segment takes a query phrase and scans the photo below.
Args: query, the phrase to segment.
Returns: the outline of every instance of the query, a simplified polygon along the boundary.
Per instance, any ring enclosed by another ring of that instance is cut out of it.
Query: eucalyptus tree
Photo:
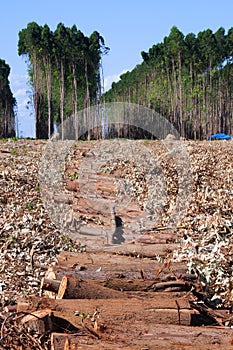
[[[49,139],[52,133],[53,133],[54,125],[54,120],[52,110],[52,91],[53,77],[54,55],[53,53],[54,47],[53,33],[50,29],[46,23],[41,29],[41,38],[39,50],[40,60],[42,63],[43,70],[45,78],[46,84],[47,101],[48,109],[48,137]]]
[[[61,126],[62,140],[64,137],[64,127],[63,129],[64,121],[64,112],[65,96],[65,92],[66,78],[68,73],[67,66],[69,43],[69,33],[66,27],[61,23],[59,23],[54,33],[54,51],[57,68],[58,78],[59,83],[60,101],[60,118]]]
[[[100,80],[101,82],[100,76],[101,72],[100,71],[100,64],[102,56],[107,54],[109,52],[109,48],[105,46],[104,38],[102,37],[98,31],[94,31],[90,36],[89,38],[88,59],[88,65],[90,74],[91,86],[90,84],[91,92],[91,97],[95,99],[99,98],[101,94],[100,87]]]
[[[126,95],[131,102],[135,102],[135,93],[139,102],[155,109],[164,116],[177,127],[181,135],[191,138],[198,139],[206,138],[212,132],[221,132],[232,133],[233,125],[232,121],[233,99],[233,28],[229,28],[227,35],[221,26],[214,34],[209,28],[196,34],[190,33],[185,36],[176,27],[172,27],[169,35],[160,43],[154,45],[146,52],[141,53],[143,61],[131,71],[121,76],[119,82],[112,84],[112,89],[105,94],[106,101],[124,100]]]
[[[101,79],[100,64],[102,55],[108,54],[109,48],[105,46],[104,38],[100,34],[98,31],[94,31],[88,38],[86,37],[84,41],[84,48],[85,52],[84,63],[84,73],[86,86],[85,93],[84,103],[85,103],[84,107],[86,108],[86,114],[87,122],[89,119],[89,108],[92,103],[97,105],[100,103],[101,95]],[[99,113],[98,118],[101,118],[101,112],[99,107]],[[88,132],[88,138],[90,138],[90,134]],[[90,124],[89,131],[92,127]],[[101,135],[97,135],[97,137],[101,137]]]
[[[78,104],[78,94],[79,84],[80,86],[80,95],[82,94],[81,87],[81,86],[83,79],[83,70],[82,68],[85,55],[84,44],[84,39],[85,39],[84,35],[81,31],[77,29],[76,25],[73,25],[69,30],[68,28],[69,38],[69,43],[70,65],[70,70],[72,75],[73,89],[73,113],[75,117],[75,121],[77,119],[77,115],[79,107]],[[81,108],[84,106],[80,106]]]
[[[35,132],[37,138],[48,138],[48,129],[46,117],[43,114],[44,99],[43,78],[43,70],[41,66],[41,32],[42,28],[35,22],[30,22],[27,26],[27,28],[23,29],[19,32],[18,49],[18,54],[25,57],[28,64],[28,71],[31,78],[31,83],[33,87],[33,101],[35,113]]]
[[[186,67],[185,78],[185,87],[184,85],[185,93],[185,97],[186,103],[185,107],[186,117],[186,134],[190,135],[189,137],[196,139],[200,137],[200,118],[198,106],[199,95],[202,87],[199,82],[198,73],[199,57],[197,41],[196,35],[194,33],[190,33],[185,36],[184,41],[185,46],[184,65]]]
[[[7,137],[11,137],[15,136],[15,113],[16,101],[11,91],[9,81],[10,68],[8,64],[2,59],[0,59],[0,138]]]
[[[213,130],[212,120],[213,121],[212,115],[213,111],[212,109],[213,103],[212,104],[213,93],[212,95],[213,89],[213,70],[217,63],[217,45],[215,37],[213,32],[209,29],[203,31],[198,33],[197,38],[198,45],[200,58],[201,58],[200,63],[201,72],[202,80],[202,90],[203,94],[202,103],[202,115],[201,119],[204,136],[206,138]]]
[[[165,55],[171,59],[173,76],[174,92],[175,99],[174,114],[174,121],[178,126],[180,123],[180,131],[183,137],[184,130],[183,129],[183,102],[182,79],[182,56],[184,49],[184,37],[183,33],[181,33],[177,27],[173,26],[170,31],[169,36],[164,38],[165,51]]]
[[[35,113],[36,138],[46,138],[50,137],[53,131],[54,121],[61,124],[62,136],[62,140],[64,137],[64,121],[66,117],[72,114],[77,115],[78,110],[89,106],[93,103],[97,103],[100,98],[100,70],[99,70],[101,58],[108,50],[105,45],[103,38],[96,30],[88,37],[83,34],[75,25],[70,28],[66,27],[63,23],[59,23],[55,31],[51,31],[48,25],[40,26],[34,22],[30,22],[27,27],[19,32],[18,51],[19,55],[25,56],[28,64],[28,71],[31,78],[31,82],[33,90],[33,98]]]

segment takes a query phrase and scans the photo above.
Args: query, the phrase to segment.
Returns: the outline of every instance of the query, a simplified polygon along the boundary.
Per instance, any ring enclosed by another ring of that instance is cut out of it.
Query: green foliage
[[[73,180],[74,179],[78,179],[79,176],[75,171],[72,175]]]
[[[27,205],[27,209],[30,210],[36,209],[35,208],[35,206],[33,204],[29,203]]]
[[[0,59],[0,138],[6,138],[10,137],[15,136],[15,113],[16,101],[11,91],[9,82],[8,78],[10,73],[10,69],[9,65],[5,62],[5,60]]]
[[[69,237],[65,236],[61,236],[61,241],[64,242],[62,243],[66,245],[66,249],[70,249],[74,247],[74,243],[73,242]]]
[[[141,104],[154,109],[170,121],[178,130],[181,135],[187,138],[204,139],[210,134],[218,132],[233,133],[232,110],[233,88],[232,84],[233,72],[233,27],[225,35],[225,30],[221,27],[214,33],[209,29],[202,31],[197,34],[190,33],[185,36],[177,27],[172,27],[168,36],[164,38],[163,42],[153,45],[147,52],[143,51],[141,54],[143,61],[131,71],[121,75],[120,79],[117,83],[113,83],[111,89],[104,94],[105,102],[126,101]]]
[[[12,149],[11,151],[11,155],[17,155],[17,150],[16,149]]]
[[[48,25],[40,26],[36,22],[32,22],[19,32],[18,49],[18,54],[27,56],[28,63],[28,69],[33,90],[33,96],[36,120],[36,138],[48,138],[52,134],[54,123],[59,124],[64,122],[65,118],[90,105],[95,103],[100,96],[100,62],[102,55],[107,53],[109,49],[105,46],[103,37],[95,30],[88,38],[74,25],[71,28],[65,27],[63,23],[59,23],[55,31],[51,31]]]
[[[7,241],[10,241],[10,245],[9,246],[10,248],[14,248],[17,243],[17,241],[15,237],[11,235],[11,237],[10,235],[7,239]]]

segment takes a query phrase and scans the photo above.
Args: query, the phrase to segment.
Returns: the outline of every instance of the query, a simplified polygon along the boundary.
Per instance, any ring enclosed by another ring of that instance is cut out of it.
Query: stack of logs
[[[187,274],[185,266],[176,263],[170,264],[168,260],[163,264],[146,257],[128,256],[106,252],[63,253],[58,256],[58,264],[49,269],[41,282],[40,296],[17,300],[16,313],[21,325],[30,332],[32,339],[45,339],[37,348],[58,350],[85,349],[155,349],[158,345],[160,349],[170,348],[179,350],[182,343],[183,349],[190,348],[190,344],[197,349],[208,349],[209,343],[207,336],[214,332],[214,339],[226,349],[231,348],[232,337],[230,326],[232,321],[228,310],[215,311],[203,303],[204,294],[195,275]],[[1,328],[4,335],[7,330],[7,320]]]

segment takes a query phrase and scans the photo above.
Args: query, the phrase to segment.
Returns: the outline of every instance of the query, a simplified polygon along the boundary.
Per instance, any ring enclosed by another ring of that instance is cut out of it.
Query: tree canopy
[[[197,34],[190,33],[185,36],[177,27],[173,26],[168,36],[164,37],[163,42],[154,45],[146,52],[141,52],[143,61],[130,72],[121,75],[119,82],[112,84],[112,88],[104,94],[106,102],[119,101],[126,101],[144,105],[154,109],[170,121],[178,130],[182,137],[197,139],[206,139],[210,134],[220,132],[233,134],[233,122],[232,118],[233,102],[233,27],[226,34],[224,28],[220,27],[215,33],[209,29],[202,31]]]
[[[103,37],[95,30],[88,38],[74,25],[70,28],[65,26],[60,22],[54,32],[49,28],[47,24],[41,26],[34,22],[32,22],[19,32],[18,49],[18,54],[26,57],[33,93],[33,102],[35,113],[35,126],[37,138],[49,138],[53,132],[55,123],[63,126],[64,120],[72,114],[77,115],[77,111],[90,106],[91,104],[98,103],[101,94],[100,87],[100,72],[101,56],[110,50],[105,46]]]

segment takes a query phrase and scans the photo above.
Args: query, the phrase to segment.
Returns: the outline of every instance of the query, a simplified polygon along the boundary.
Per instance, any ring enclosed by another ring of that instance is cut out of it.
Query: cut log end
[[[65,276],[63,276],[62,280],[51,279],[47,278],[42,278],[41,283],[40,289],[43,293],[43,291],[51,293],[48,296],[52,298],[62,299],[65,293],[67,286],[67,277]]]

